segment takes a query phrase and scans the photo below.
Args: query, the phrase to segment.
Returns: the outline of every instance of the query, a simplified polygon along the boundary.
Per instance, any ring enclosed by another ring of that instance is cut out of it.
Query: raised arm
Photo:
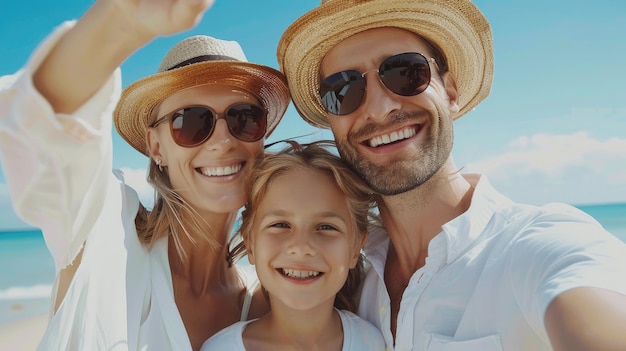
[[[111,117],[121,85],[115,69],[133,52],[154,38],[182,31],[194,25],[214,0],[98,0],[77,23],[63,23],[37,49],[23,68],[14,75],[0,77],[0,156],[15,211],[27,222],[42,229],[49,249],[61,274],[57,302],[61,299],[81,259],[80,251],[101,215],[105,202],[112,201],[109,190],[113,186],[119,187],[119,182],[111,173],[112,158]]]
[[[56,45],[34,74],[33,79],[34,86],[48,101],[57,113],[72,113],[92,96],[106,81],[118,66],[136,50],[158,36],[176,33],[193,27],[199,20],[206,9],[212,4],[214,0],[98,0],[68,33]]]

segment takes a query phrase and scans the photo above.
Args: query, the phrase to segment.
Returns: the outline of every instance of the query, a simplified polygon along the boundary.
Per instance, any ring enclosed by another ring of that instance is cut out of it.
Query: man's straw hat
[[[490,26],[485,17],[471,1],[467,0],[322,0],[321,5],[305,14],[289,26],[279,41],[277,52],[280,69],[287,77],[294,105],[305,120],[314,126],[329,128],[329,123],[318,93],[320,79],[319,74],[320,63],[329,50],[342,40],[367,29],[382,27],[395,27],[405,29],[418,34],[427,40],[443,53],[450,71],[457,84],[459,95],[459,112],[454,115],[454,119],[461,117],[488,96],[491,88],[494,67],[492,38]]]
[[[126,87],[114,112],[114,122],[119,134],[133,147],[147,156],[146,130],[156,116],[152,116],[152,109],[165,98],[178,91],[196,86],[208,84],[223,84],[243,89],[256,96],[268,111],[268,122],[265,137],[267,138],[275,128],[285,112],[290,100],[286,79],[281,72],[269,67],[248,62],[239,44],[234,41],[226,41],[206,36],[193,36],[178,43],[167,53],[156,74],[141,79]]]

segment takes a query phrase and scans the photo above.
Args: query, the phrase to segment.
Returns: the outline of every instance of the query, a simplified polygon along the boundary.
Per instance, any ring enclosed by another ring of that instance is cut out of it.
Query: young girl
[[[385,350],[381,333],[372,325],[353,314],[355,306],[352,298],[360,284],[363,271],[361,249],[364,244],[372,201],[371,191],[340,159],[325,148],[328,142],[319,142],[303,146],[291,141],[291,146],[278,153],[266,156],[252,175],[254,181],[249,201],[243,213],[241,232],[250,263],[255,266],[260,281],[266,291],[271,308],[270,312],[258,319],[234,324],[218,333],[204,343],[201,351],[215,350]]]

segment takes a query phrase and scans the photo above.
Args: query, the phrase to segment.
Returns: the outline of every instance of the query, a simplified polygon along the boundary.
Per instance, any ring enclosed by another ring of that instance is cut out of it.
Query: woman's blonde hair
[[[139,239],[150,247],[159,239],[171,234],[180,260],[186,257],[181,240],[183,236],[187,237],[191,242],[195,242],[199,238],[208,242],[214,249],[219,250],[224,244],[217,241],[206,228],[210,228],[209,224],[198,214],[196,210],[183,199],[172,187],[167,171],[161,168],[151,161],[147,181],[155,188],[155,195],[154,206],[152,210],[148,210],[141,204],[135,222]]]
[[[298,170],[315,170],[329,175],[346,196],[354,231],[355,244],[362,242],[363,236],[367,235],[367,229],[371,219],[374,215],[371,211],[375,205],[372,191],[361,178],[348,167],[339,157],[328,150],[329,147],[335,147],[335,142],[324,140],[302,145],[292,140],[286,140],[289,146],[276,153],[266,153],[265,157],[255,169],[252,175],[252,186],[249,200],[242,214],[242,222],[239,232],[242,240],[229,254],[231,261],[245,255],[245,246],[250,240],[257,209],[274,180],[280,176]],[[335,308],[356,311],[356,306],[355,296],[364,276],[363,257],[360,253],[357,265],[349,271],[348,276],[344,285],[335,298]]]

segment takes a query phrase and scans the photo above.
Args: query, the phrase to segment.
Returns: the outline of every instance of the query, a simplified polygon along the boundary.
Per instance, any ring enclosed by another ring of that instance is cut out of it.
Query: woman
[[[36,51],[21,72],[0,80],[0,151],[14,206],[23,219],[41,228],[57,267],[50,321],[39,350],[197,350],[208,337],[232,323],[265,314],[268,308],[262,296],[252,298],[254,281],[227,262],[228,240],[238,209],[246,202],[249,186],[247,179],[255,161],[263,156],[263,140],[272,132],[288,106],[289,96],[283,75],[269,67],[248,63],[238,44],[203,36],[190,37],[173,47],[164,59],[158,73],[131,84],[119,95],[121,79],[117,67],[134,51],[157,36],[174,33],[192,27],[213,1],[175,0],[158,1],[98,0],[79,21],[62,24]],[[110,173],[112,155],[110,121],[111,116],[120,135],[133,147],[150,158],[149,179],[156,189],[155,207],[149,211],[139,203],[136,192],[124,184],[123,175]]]

